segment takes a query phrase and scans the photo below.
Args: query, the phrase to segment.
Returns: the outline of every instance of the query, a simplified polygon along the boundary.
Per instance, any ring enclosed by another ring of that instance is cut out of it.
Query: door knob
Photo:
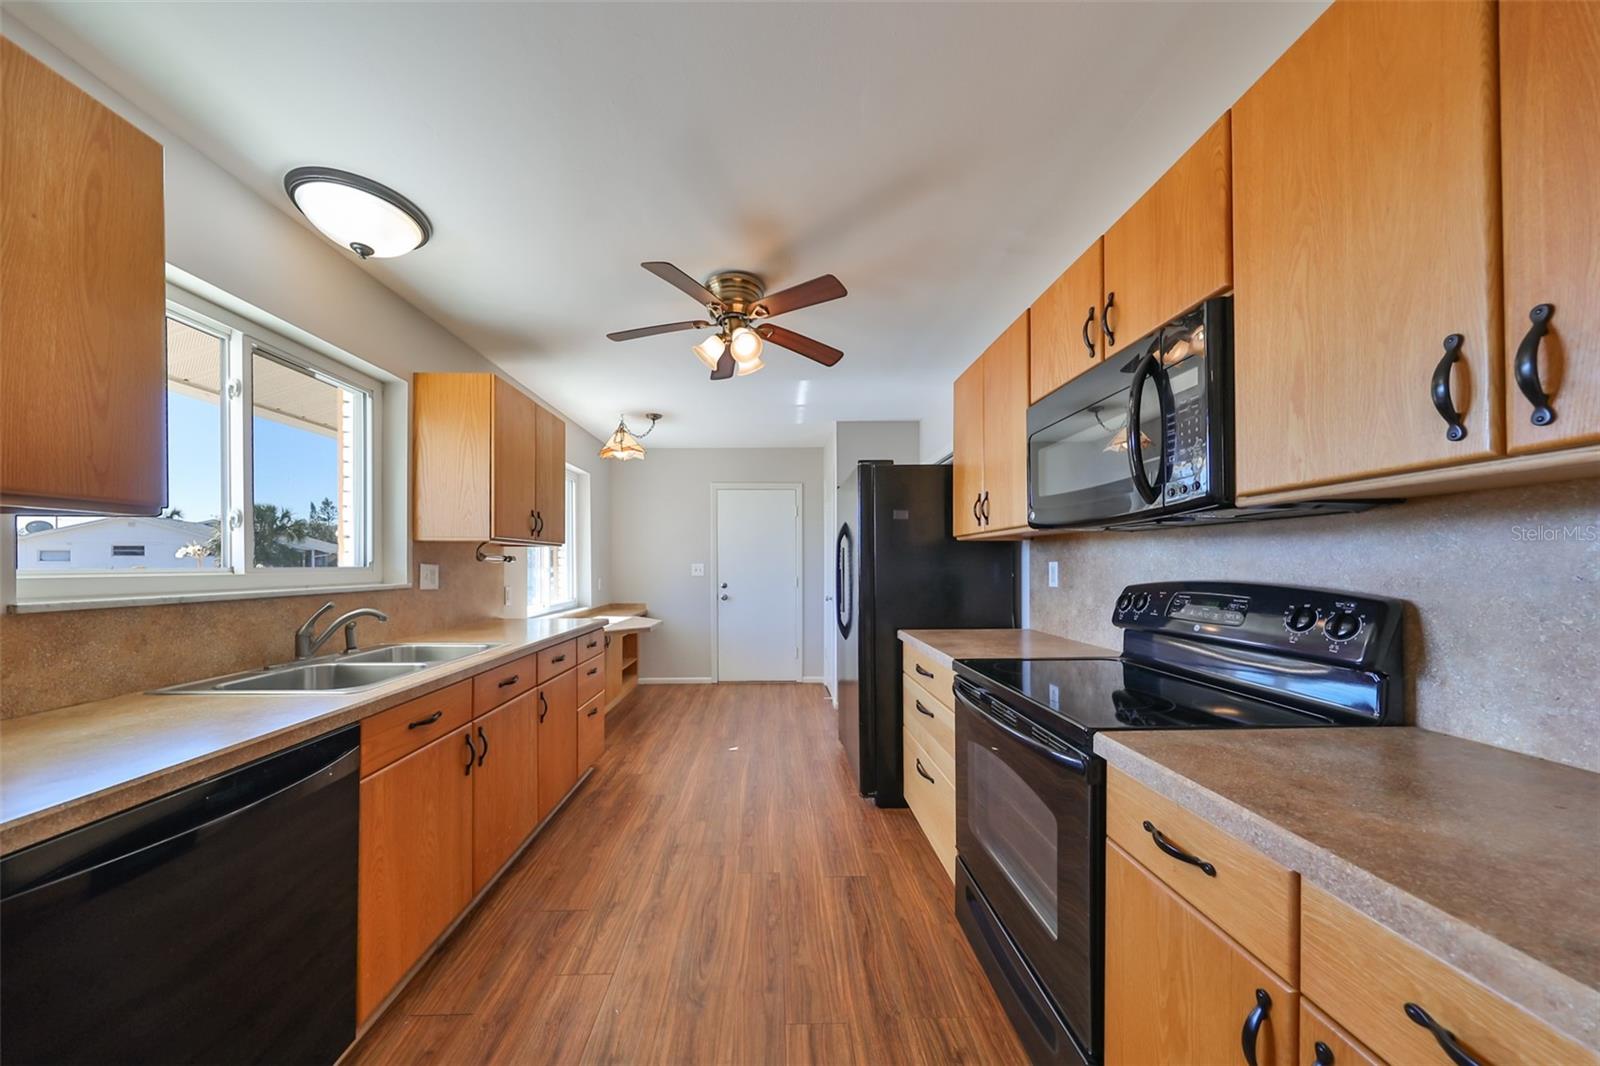
[[[723,582],[720,584],[720,588],[724,589],[728,589],[728,583]]]
[[[729,601],[729,596],[724,593],[719,598],[723,601]]]

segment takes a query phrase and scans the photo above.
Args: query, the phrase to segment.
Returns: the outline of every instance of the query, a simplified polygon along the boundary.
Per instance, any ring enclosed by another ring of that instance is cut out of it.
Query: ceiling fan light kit
[[[627,427],[624,416],[619,416],[619,425],[603,446],[598,454],[603,459],[613,459],[624,462],[645,457],[645,450],[639,439],[648,436],[662,416],[658,413],[649,413],[645,416],[650,422],[650,427],[636,437]]]
[[[765,366],[762,355],[765,344],[769,342],[826,366],[833,366],[844,356],[840,350],[763,320],[773,316],[843,297],[848,293],[835,276],[827,274],[768,296],[762,278],[745,271],[724,271],[711,275],[704,285],[669,262],[651,261],[640,265],[696,300],[707,310],[710,320],[690,320],[610,333],[608,339],[622,341],[680,331],[714,328],[717,332],[691,348],[698,359],[711,370],[712,381],[753,374]]]
[[[432,236],[431,222],[415,203],[391,188],[357,174],[328,167],[308,166],[293,168],[284,177],[284,188],[291,201],[319,231],[336,243],[349,248],[362,259],[398,257],[423,246]]]

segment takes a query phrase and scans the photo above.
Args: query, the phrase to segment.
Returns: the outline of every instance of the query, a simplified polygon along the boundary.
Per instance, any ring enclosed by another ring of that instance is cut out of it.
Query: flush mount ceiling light
[[[639,442],[640,438],[647,436],[651,433],[662,416],[658,413],[649,413],[644,416],[650,421],[650,427],[636,437],[626,426],[625,416],[619,416],[619,425],[599,452],[601,459],[615,459],[619,462],[645,458],[645,450]]]
[[[397,257],[425,245],[433,233],[430,221],[418,206],[395,190],[357,174],[326,167],[310,166],[294,168],[285,175],[284,186],[289,198],[317,229],[336,243],[351,249],[362,259]]]

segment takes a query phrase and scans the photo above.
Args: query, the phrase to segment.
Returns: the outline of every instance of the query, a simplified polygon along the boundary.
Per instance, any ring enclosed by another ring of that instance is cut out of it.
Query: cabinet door
[[[1105,1002],[1107,1066],[1146,1066],[1153,1063],[1233,1063],[1241,1061],[1241,1034],[1253,1012],[1261,1008],[1258,993],[1265,993],[1270,1003],[1255,1035],[1256,1061],[1263,1066],[1290,1066],[1295,1060],[1298,995],[1113,843],[1106,846]]]
[[[493,386],[492,470],[492,531],[494,538],[525,542],[533,537],[534,515],[538,505],[536,491],[538,475],[536,460],[537,404],[496,375]]]
[[[543,407],[536,407],[535,480],[535,510],[537,518],[537,540],[543,543],[560,544],[564,542],[566,530],[565,504],[566,500],[565,423],[561,418]]]
[[[1237,492],[1246,495],[1446,465],[1495,455],[1501,444],[1499,217],[1493,4],[1479,2],[1334,3],[1234,106],[1235,378]],[[1454,334],[1464,338],[1447,375],[1453,406],[1463,413],[1464,436],[1450,440],[1430,387]]]
[[[538,773],[537,790],[539,819],[545,817],[572,787],[577,778],[577,727],[576,672],[569,670],[537,689],[538,699]]]
[[[1518,453],[1600,441],[1600,180],[1600,5],[1596,4],[1527,0],[1499,5],[1502,191],[1504,211],[1505,329],[1508,451]],[[1532,311],[1545,303],[1553,306],[1546,335],[1533,351],[1537,387],[1547,394],[1554,419],[1534,421],[1535,406],[1519,386],[1516,375],[1517,351],[1533,328]]]
[[[1382,1061],[1375,1056],[1313,1005],[1308,999],[1302,998],[1300,1003],[1299,1026],[1299,1061],[1310,1066],[1383,1066]]]
[[[1103,326],[1115,337],[1106,344],[1106,354],[1112,354],[1211,296],[1228,289],[1233,281],[1231,200],[1230,119],[1226,113],[1107,231],[1104,240],[1104,286],[1109,312],[1103,312]]]
[[[605,717],[603,703],[604,697],[602,693],[593,697],[579,708],[577,719],[577,770],[580,774],[596,764],[605,747]]]
[[[473,805],[473,891],[480,890],[507,860],[538,823],[537,769],[537,708],[535,692],[528,692],[471,723],[479,754],[472,775]]]
[[[6,159],[4,199],[0,211],[0,396],[0,501],[9,507],[154,515],[167,501],[163,159],[160,145],[9,41],[0,38],[0,154]]]
[[[983,357],[983,501],[980,509],[985,533],[1027,527],[1027,436],[1026,423],[1029,381],[1029,314],[1025,311],[991,346]]]
[[[1036,402],[1069,380],[1097,364],[1104,354],[1104,336],[1098,319],[1103,298],[1103,240],[1096,240],[1031,306],[1029,316],[1029,358],[1030,402]]]
[[[953,454],[953,498],[952,515],[953,535],[960,536],[978,533],[983,529],[979,510],[983,488],[984,468],[984,366],[981,357],[957,378],[954,387]]]
[[[421,541],[483,540],[491,525],[494,399],[495,382],[492,374],[417,373],[412,381],[413,537]]]
[[[358,1018],[365,1019],[445,928],[453,921],[473,896],[471,751],[467,742],[469,724],[362,780],[360,788],[359,906],[358,931]]]

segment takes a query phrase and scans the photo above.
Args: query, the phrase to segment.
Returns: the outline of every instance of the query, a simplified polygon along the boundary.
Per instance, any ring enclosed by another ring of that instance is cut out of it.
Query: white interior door
[[[719,681],[798,681],[801,675],[800,496],[798,487],[720,487],[715,490],[716,530],[715,593]]]

